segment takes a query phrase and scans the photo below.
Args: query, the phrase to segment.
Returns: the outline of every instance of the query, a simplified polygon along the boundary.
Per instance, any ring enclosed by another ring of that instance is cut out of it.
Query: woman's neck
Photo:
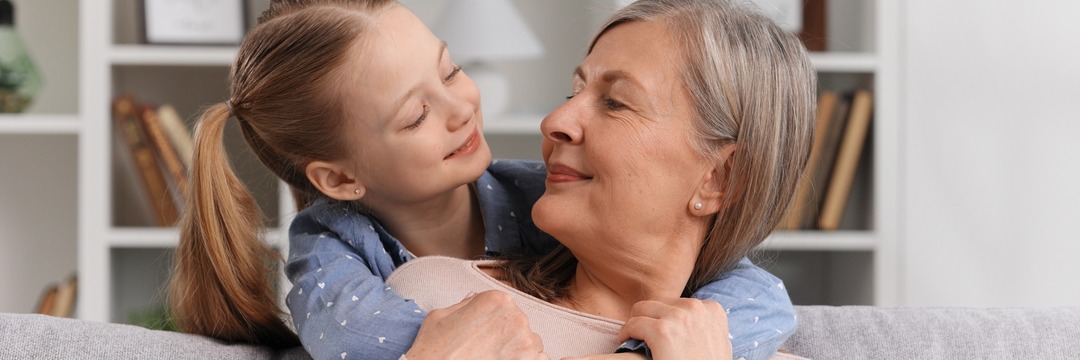
[[[693,271],[707,228],[704,222],[691,221],[674,225],[671,230],[650,234],[626,235],[636,237],[635,244],[652,244],[649,248],[613,250],[594,254],[586,253],[577,255],[578,264],[574,275],[567,287],[569,295],[568,300],[558,304],[588,313],[622,321],[626,321],[634,304],[640,301],[676,298],[680,297]]]
[[[466,184],[454,189],[442,196],[396,208],[381,208],[378,214],[380,222],[392,234],[411,252],[417,256],[439,255],[467,259],[473,259],[484,255],[484,226],[479,204],[471,184]]]
[[[692,267],[686,267],[687,261],[658,262],[658,264],[678,264],[674,266],[649,266],[649,269],[641,267],[632,268],[615,266],[610,268],[603,266],[594,267],[586,263],[579,263],[575,274],[568,285],[569,299],[558,304],[584,312],[616,320],[626,321],[634,304],[640,301],[680,297]]]

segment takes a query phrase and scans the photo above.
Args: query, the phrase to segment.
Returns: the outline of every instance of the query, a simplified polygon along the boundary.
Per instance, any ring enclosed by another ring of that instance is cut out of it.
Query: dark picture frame
[[[243,39],[247,26],[247,0],[139,0],[139,6],[142,42],[149,44],[204,45],[237,45]]]

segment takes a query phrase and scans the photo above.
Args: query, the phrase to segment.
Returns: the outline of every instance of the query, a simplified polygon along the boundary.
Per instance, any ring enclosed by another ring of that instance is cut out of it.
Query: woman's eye
[[[620,110],[626,107],[625,106],[625,105],[620,102],[617,101],[609,98],[605,98],[601,101],[603,101],[604,106],[611,110]]]
[[[462,71],[462,67],[460,66],[455,66],[449,75],[447,76],[443,79],[444,83],[448,83],[455,79],[458,74]]]
[[[570,100],[574,98],[578,93],[579,92],[575,91],[568,96],[566,96],[566,100]]]
[[[413,130],[421,126],[421,125],[425,120],[428,115],[429,111],[429,109],[426,105],[423,107],[423,111],[422,113],[416,121],[406,127],[405,130]]]

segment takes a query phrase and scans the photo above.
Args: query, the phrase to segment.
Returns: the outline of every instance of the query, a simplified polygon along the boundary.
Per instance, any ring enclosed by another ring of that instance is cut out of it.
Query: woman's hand
[[[626,353],[607,354],[586,356],[586,357],[565,358],[561,360],[648,360],[648,358],[641,354],[637,353],[626,352]]]
[[[425,319],[411,348],[405,356],[409,360],[438,359],[550,359],[543,351],[543,345],[539,336],[530,330],[527,318],[508,295],[500,291],[490,290],[467,297],[457,304],[441,309],[431,311]]]
[[[630,317],[618,335],[621,342],[630,338],[639,339],[646,342],[655,359],[731,359],[733,353],[729,336],[726,313],[722,306],[716,302],[687,298],[640,301],[633,306]]]

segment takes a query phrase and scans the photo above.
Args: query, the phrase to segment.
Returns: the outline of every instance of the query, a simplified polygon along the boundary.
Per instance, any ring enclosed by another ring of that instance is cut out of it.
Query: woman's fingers
[[[730,358],[732,354],[726,315],[722,306],[715,302],[684,298],[643,301],[635,304],[631,311],[630,317],[620,332],[619,337],[623,340],[630,338],[639,339],[645,341],[656,359],[705,359]]]
[[[634,353],[618,353],[616,354],[604,354],[581,357],[567,358],[562,359],[564,360],[644,360],[649,359],[642,354]]]

